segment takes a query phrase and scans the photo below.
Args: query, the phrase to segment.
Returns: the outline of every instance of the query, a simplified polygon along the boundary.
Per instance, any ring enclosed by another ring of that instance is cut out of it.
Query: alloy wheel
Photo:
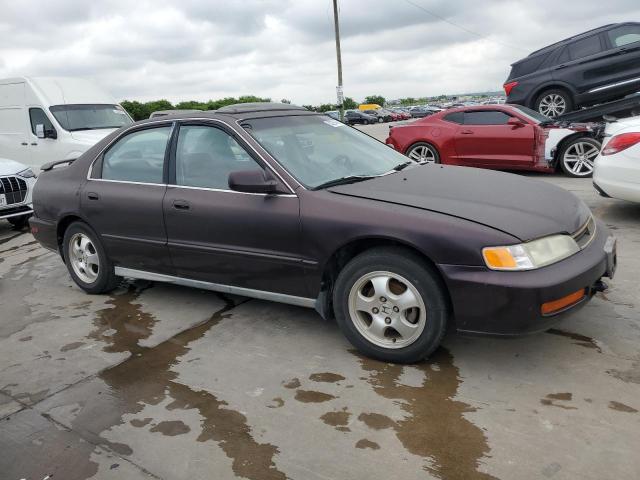
[[[541,100],[538,107],[539,113],[551,118],[561,115],[565,112],[567,108],[567,104],[565,99],[561,95],[554,93],[550,93],[552,94],[545,95]]]
[[[375,271],[362,276],[353,285],[350,291],[348,302],[350,318],[359,333],[367,340],[373,344],[383,348],[394,349],[406,347],[415,342],[423,332],[426,324],[426,309],[423,299],[416,287],[404,277],[388,271]]]
[[[566,169],[576,176],[587,176],[592,174],[594,166],[594,161],[599,153],[599,149],[591,143],[585,142],[577,142],[568,148],[564,154],[563,159]]]
[[[436,152],[430,146],[426,145],[417,145],[411,149],[408,153],[408,157],[420,163],[437,163],[437,159]]]
[[[100,270],[100,265],[99,256],[96,248],[91,239],[86,235],[82,233],[75,233],[69,241],[68,254],[69,261],[74,272],[82,281],[88,284],[94,283],[98,277]]]

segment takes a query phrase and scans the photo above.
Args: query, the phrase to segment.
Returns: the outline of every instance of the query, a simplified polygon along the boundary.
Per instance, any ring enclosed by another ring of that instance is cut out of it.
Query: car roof
[[[252,103],[234,104],[215,110],[191,112],[184,113],[180,112],[140,121],[135,123],[136,125],[154,122],[162,121],[186,119],[192,120],[205,119],[228,119],[240,120],[254,118],[297,115],[320,115],[319,113],[310,111],[302,107],[294,105],[277,103],[263,102],[254,102]]]
[[[564,39],[534,51],[527,56],[513,63],[512,66],[517,64],[534,56],[545,54],[547,54],[556,49],[567,44],[567,43],[584,38],[618,27],[628,25],[639,25],[639,22],[622,22],[620,23],[613,23],[604,25],[578,34]]]
[[[466,106],[451,108],[437,112],[437,113],[433,115],[442,114],[447,114],[457,112],[465,112],[482,111],[493,110],[508,111],[512,112],[518,109],[512,105],[506,104],[492,104],[490,105],[480,105]]]

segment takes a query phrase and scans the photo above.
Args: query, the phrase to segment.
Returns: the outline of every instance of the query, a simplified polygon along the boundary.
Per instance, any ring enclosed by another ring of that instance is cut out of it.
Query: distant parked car
[[[594,29],[558,42],[534,52],[527,57],[512,64],[511,72],[504,85],[508,103],[515,103],[529,107],[549,117],[553,117],[567,113],[581,106],[591,105],[620,98],[640,90],[640,23],[629,22],[608,25]]]
[[[412,118],[423,118],[427,116],[431,115],[435,112],[432,109],[424,107],[415,107],[410,110],[410,114]]]
[[[399,116],[399,120],[406,120],[412,118],[410,114],[407,112],[403,110],[396,108],[392,108],[394,109],[387,109],[390,111],[395,114]]]
[[[576,124],[570,125],[558,124],[528,108],[516,105],[495,105],[458,108],[443,111],[409,124],[391,127],[386,143],[418,162],[435,163],[510,170],[515,169],[554,172],[559,166],[568,176],[581,177],[591,176],[593,162],[599,151],[602,128],[597,124]]]
[[[21,163],[6,159],[0,158],[0,219],[5,219],[15,227],[20,228],[26,225],[29,218],[33,214],[32,205],[32,193],[33,187],[36,181],[36,176],[31,168]]]
[[[346,123],[350,125],[359,124],[372,124],[378,121],[377,117],[367,114],[358,110],[346,110],[344,119]]]
[[[379,123],[392,121],[392,115],[389,113],[382,111],[382,109],[377,109],[375,110],[366,110],[364,113],[371,115],[375,117]]]
[[[601,195],[634,202],[640,202],[640,117],[635,117],[608,124],[605,137],[608,138],[595,162],[593,181],[594,186]]]
[[[334,111],[327,111],[323,113],[326,115],[327,115],[336,120],[340,120],[340,112],[336,110],[332,110]]]

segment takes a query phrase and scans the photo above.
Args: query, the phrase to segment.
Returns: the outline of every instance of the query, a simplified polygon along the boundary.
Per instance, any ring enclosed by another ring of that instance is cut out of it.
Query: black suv
[[[569,38],[534,52],[527,57],[512,64],[511,72],[504,86],[508,103],[514,103],[530,107],[547,116],[552,117],[561,115],[582,106],[595,104],[620,98],[640,90],[640,22],[628,22],[607,25]]]
[[[371,115],[361,112],[357,110],[346,110],[344,117],[345,123],[350,125],[359,124],[371,124],[377,122],[377,118]]]

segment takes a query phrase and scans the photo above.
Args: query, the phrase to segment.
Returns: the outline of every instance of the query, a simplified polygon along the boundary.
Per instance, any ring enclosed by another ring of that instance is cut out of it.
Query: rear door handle
[[[190,205],[187,201],[183,200],[174,200],[173,202],[173,206],[175,209],[182,210],[188,210],[190,209]]]
[[[98,194],[97,194],[93,192],[88,192],[87,194],[87,198],[90,200],[98,200],[99,198]]]
[[[472,134],[475,133],[471,130],[461,130],[460,134]]]

